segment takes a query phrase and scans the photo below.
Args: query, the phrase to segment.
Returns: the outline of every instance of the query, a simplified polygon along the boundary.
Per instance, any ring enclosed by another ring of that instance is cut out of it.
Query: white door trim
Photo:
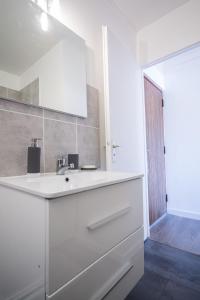
[[[143,184],[144,190],[143,188],[144,206],[143,208],[144,212],[144,220],[145,218],[144,227],[144,231],[145,239],[149,237],[150,237],[150,229],[149,210],[149,206],[148,187],[148,162],[147,153],[146,134],[146,122],[145,103],[145,97],[144,78],[144,73],[142,68],[140,74],[141,78],[141,82],[142,86],[141,85],[142,93],[142,97],[141,95],[142,103],[142,107],[143,127],[143,148],[144,154],[143,152],[144,158],[144,177]]]
[[[112,155],[111,134],[110,113],[110,99],[109,80],[109,76],[108,55],[108,27],[106,26],[102,26],[102,34],[103,54],[103,66],[104,86],[104,97],[105,117],[105,139],[106,143],[105,147],[106,153],[106,170],[111,170],[112,168]]]

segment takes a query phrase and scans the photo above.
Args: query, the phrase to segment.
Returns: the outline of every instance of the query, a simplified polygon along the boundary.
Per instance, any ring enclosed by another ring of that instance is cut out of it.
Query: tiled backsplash
[[[41,172],[55,172],[56,168],[56,160],[59,155],[66,155],[69,153],[80,153],[80,165],[85,164],[94,164],[100,167],[99,125],[98,92],[94,87],[87,86],[88,112],[88,117],[85,119],[39,108],[0,99],[0,176],[12,176],[26,174],[27,168],[27,149],[31,142],[31,138],[38,137],[42,138],[41,146],[42,150],[41,165]]]

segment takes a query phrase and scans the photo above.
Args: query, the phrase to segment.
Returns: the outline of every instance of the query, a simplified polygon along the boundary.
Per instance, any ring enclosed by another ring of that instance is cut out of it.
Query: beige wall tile
[[[12,99],[18,101],[20,101],[21,96],[20,92],[12,89],[7,89],[7,97],[8,99]]]
[[[78,126],[77,129],[78,152],[80,155],[80,167],[84,164],[95,164],[98,168],[100,165],[100,154],[99,135],[99,129],[97,129],[89,127],[82,126]]]
[[[43,110],[40,108],[35,107],[21,103],[18,103],[13,101],[0,99],[0,109],[2,110],[6,110],[18,112],[39,116],[43,117]]]
[[[42,118],[34,117],[26,115],[13,113],[12,112],[0,111],[0,176],[10,176],[21,175],[26,174],[27,170],[27,150],[31,143],[31,138],[38,137],[42,137],[43,130],[42,127]],[[43,161],[41,158],[41,171],[43,171]]]
[[[39,79],[37,79],[33,81],[31,85],[32,87],[31,96],[32,94],[32,104],[38,106],[39,106]]]
[[[45,119],[44,124],[44,134],[45,146],[44,144],[45,150],[45,172],[55,172],[56,170],[56,161],[59,156],[66,155],[70,153],[75,153],[76,149],[76,125],[74,124],[70,124],[52,120]]]
[[[29,84],[20,91],[21,95],[21,101],[27,104],[32,104],[32,86],[33,85]]]
[[[94,164],[100,167],[99,130],[93,127],[99,127],[98,93],[96,89],[88,86],[88,119],[84,119],[66,114],[35,107],[12,101],[0,99],[0,176],[5,176],[22,175],[26,174],[27,168],[27,149],[30,144],[31,137],[43,137],[44,130],[44,140],[41,149],[44,141],[45,151],[42,151],[41,164],[41,172],[56,172],[56,160],[59,155],[66,155],[69,153],[76,153],[77,149],[80,156],[80,165],[87,164]],[[44,171],[43,161],[46,167]],[[82,125],[77,125],[77,123],[82,123]],[[43,159],[43,154],[46,157]],[[43,119],[44,112],[44,121]]]
[[[99,99],[98,90],[88,85],[87,88],[87,105],[88,117],[86,118],[78,118],[77,120],[78,124],[82,124],[85,125],[99,128]]]
[[[44,116],[46,119],[50,119],[66,122],[72,123],[76,123],[76,117],[65,113],[53,111],[45,109],[44,110]]]

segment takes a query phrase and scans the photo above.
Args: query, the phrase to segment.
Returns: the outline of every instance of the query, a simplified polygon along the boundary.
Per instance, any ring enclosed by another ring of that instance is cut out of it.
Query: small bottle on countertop
[[[30,141],[32,141],[32,143],[30,147],[28,147],[28,151],[27,168],[27,173],[40,173],[40,163],[41,149],[38,145],[38,141],[42,140],[40,139],[42,138],[34,138]]]

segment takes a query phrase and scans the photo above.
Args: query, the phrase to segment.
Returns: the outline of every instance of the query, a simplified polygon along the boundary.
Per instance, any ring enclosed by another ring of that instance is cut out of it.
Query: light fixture
[[[48,32],[49,25],[48,20],[48,16],[46,12],[42,12],[40,19],[41,26],[42,30],[46,32],[47,30]]]

